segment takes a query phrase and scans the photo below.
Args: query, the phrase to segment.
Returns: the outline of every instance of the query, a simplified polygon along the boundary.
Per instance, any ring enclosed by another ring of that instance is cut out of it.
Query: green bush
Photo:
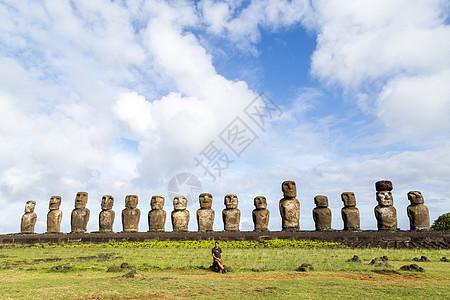
[[[438,219],[434,221],[434,225],[433,223],[432,228],[434,230],[450,230],[450,213],[446,213],[438,217]]]

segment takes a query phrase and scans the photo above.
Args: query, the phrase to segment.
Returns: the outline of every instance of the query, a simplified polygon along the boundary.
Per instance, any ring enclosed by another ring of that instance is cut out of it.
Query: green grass
[[[450,263],[439,261],[442,256],[450,257],[450,250],[349,249],[337,245],[307,246],[303,245],[279,246],[265,247],[261,246],[241,248],[237,245],[221,243],[224,254],[225,264],[232,267],[233,271],[226,274],[210,272],[212,241],[202,241],[200,247],[172,242],[165,245],[161,244],[156,248],[144,243],[132,245],[112,242],[116,247],[94,245],[79,246],[61,244],[56,247],[9,247],[0,249],[0,299],[22,299],[26,298],[47,299],[99,299],[165,298],[169,299],[190,297],[210,299],[249,299],[262,297],[273,298],[304,299],[374,298],[381,299],[420,298],[441,299],[450,298]],[[368,264],[373,259],[387,254],[393,270],[398,270],[402,265],[416,263],[425,269],[426,273],[404,272],[397,274],[378,274],[371,271],[386,269]],[[106,268],[114,264],[118,266],[125,262],[138,268],[135,278],[122,277],[128,271],[106,272]],[[75,270],[51,272],[49,268],[71,262]],[[314,265],[315,271],[303,273],[294,271],[302,262]],[[431,262],[413,262],[412,257],[428,256]],[[346,262],[356,254],[362,259],[362,263]],[[253,267],[268,268],[263,272],[252,272]],[[57,261],[45,261],[45,259],[61,259]]]

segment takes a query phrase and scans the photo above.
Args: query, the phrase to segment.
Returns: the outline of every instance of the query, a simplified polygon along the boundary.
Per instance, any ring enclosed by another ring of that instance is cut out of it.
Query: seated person
[[[227,273],[226,272],[226,270],[224,269],[222,257],[222,251],[220,247],[219,249],[219,244],[216,240],[215,245],[215,246],[213,249],[212,247],[213,265],[214,266],[218,267],[223,274]]]

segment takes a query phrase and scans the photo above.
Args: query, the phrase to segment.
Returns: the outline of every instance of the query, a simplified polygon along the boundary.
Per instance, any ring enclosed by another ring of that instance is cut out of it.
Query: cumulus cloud
[[[351,97],[355,98],[363,111],[376,114],[386,125],[391,135],[398,139],[410,139],[415,136],[425,138],[431,134],[446,135],[449,130],[443,117],[450,113],[450,94],[444,82],[448,81],[448,76],[450,69],[450,27],[447,23],[449,4],[445,1],[348,1],[344,4],[338,1],[314,1],[315,23],[317,34],[317,48],[312,56],[311,73],[327,84],[341,88]]]
[[[309,26],[311,15],[311,8],[309,1],[301,0],[287,1],[283,0],[279,1],[270,1],[270,0],[245,2],[235,1],[224,1],[202,0],[198,5],[203,17],[203,21],[207,27],[207,31],[213,34],[224,36],[235,43],[240,49],[258,53],[253,45],[260,40],[260,27],[267,30],[276,31],[281,28],[289,27],[301,23]]]

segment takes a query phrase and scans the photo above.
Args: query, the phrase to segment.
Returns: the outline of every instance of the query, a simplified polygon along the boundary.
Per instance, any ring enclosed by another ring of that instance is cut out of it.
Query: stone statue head
[[[200,207],[203,209],[211,209],[212,205],[213,198],[212,194],[208,193],[203,193],[199,195],[199,199]]]
[[[165,202],[165,198],[162,196],[152,196],[150,204],[152,210],[162,210]]]
[[[49,203],[49,210],[58,210],[60,207],[61,201],[61,197],[59,196],[51,196]]]
[[[174,209],[176,211],[186,210],[187,204],[187,198],[184,196],[176,196],[173,201]]]
[[[355,207],[356,205],[356,201],[355,194],[352,192],[345,192],[341,194],[341,198],[344,203],[344,206],[347,207]]]
[[[127,195],[125,198],[125,204],[126,208],[128,208],[133,209],[137,207],[138,203],[138,196],[136,195]]]
[[[108,210],[112,209],[112,208],[114,204],[114,197],[110,195],[104,195],[102,198],[101,205],[101,209],[104,210]]]
[[[328,198],[326,196],[320,195],[318,195],[314,197],[314,203],[317,205],[315,206],[321,208],[325,207],[328,207]]]
[[[31,201],[27,201],[25,207],[25,213],[30,213],[34,212],[35,207],[36,203],[37,202],[33,201],[29,200]]]
[[[393,204],[393,199],[392,195],[390,191],[379,191],[375,194],[377,195],[377,200],[380,206],[392,206]]]
[[[408,199],[413,205],[416,204],[423,204],[424,202],[423,196],[422,195],[420,191],[411,191],[407,193]]]
[[[296,196],[296,185],[294,181],[284,181],[282,184],[282,185],[283,196],[286,198],[295,198]]]
[[[258,196],[254,198],[254,205],[256,208],[257,209],[266,209],[267,207],[267,202],[265,197],[263,196]]]
[[[238,197],[234,194],[229,194],[225,196],[224,201],[224,205],[225,205],[227,209],[236,209],[238,206]]]
[[[75,208],[79,209],[80,208],[85,208],[88,200],[88,193],[86,192],[78,192],[76,196],[75,203]]]

